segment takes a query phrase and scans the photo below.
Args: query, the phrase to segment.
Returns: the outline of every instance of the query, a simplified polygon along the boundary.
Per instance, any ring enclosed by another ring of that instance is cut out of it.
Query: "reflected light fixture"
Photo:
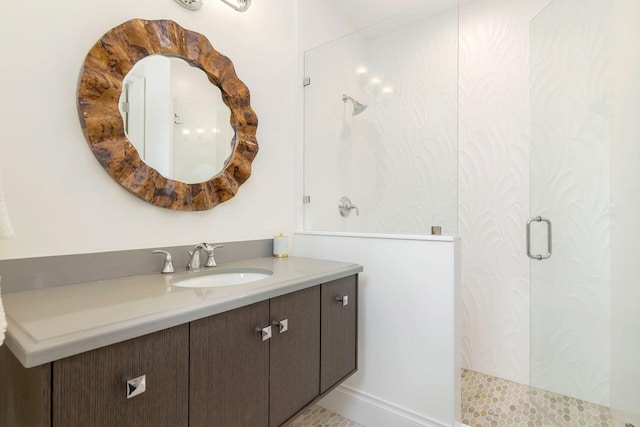
[[[224,3],[231,7],[235,10],[241,12],[243,12],[247,10],[251,5],[251,0],[220,0]]]

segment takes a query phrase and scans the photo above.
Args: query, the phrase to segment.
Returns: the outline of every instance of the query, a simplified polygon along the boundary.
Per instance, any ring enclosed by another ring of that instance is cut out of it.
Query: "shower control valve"
[[[353,205],[351,201],[348,197],[342,197],[339,202],[338,209],[339,207],[339,212],[342,217],[346,217],[350,215],[352,209],[356,211],[356,215],[359,216],[359,211],[357,207],[358,206]]]

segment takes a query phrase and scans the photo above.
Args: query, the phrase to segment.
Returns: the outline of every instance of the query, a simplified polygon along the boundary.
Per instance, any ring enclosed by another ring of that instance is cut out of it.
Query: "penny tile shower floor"
[[[287,427],[364,427],[318,405],[313,405],[305,410],[295,419]]]
[[[551,427],[555,426],[570,427],[608,427],[613,426],[611,414],[608,408],[566,396],[542,390],[531,389],[527,386],[472,371],[463,370],[462,377],[462,422],[472,427]],[[547,421],[542,411],[551,415],[556,420],[557,425]],[[532,399],[537,405],[532,404]]]
[[[462,370],[462,423],[472,427],[613,427],[613,422],[608,408],[547,391],[532,389],[524,385],[469,370]],[[318,405],[313,405],[301,413],[296,419],[289,423],[287,427],[364,427]],[[551,414],[557,423],[553,424],[543,414]]]

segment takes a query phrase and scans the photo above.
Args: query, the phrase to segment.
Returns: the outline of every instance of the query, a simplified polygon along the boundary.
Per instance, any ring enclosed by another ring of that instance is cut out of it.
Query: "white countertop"
[[[281,259],[268,257],[225,263],[213,268],[203,268],[198,272],[179,271],[172,274],[149,274],[10,293],[2,296],[8,324],[5,343],[23,365],[28,368],[164,329],[243,306],[361,272],[363,267],[356,264],[295,257]],[[267,278],[251,283],[213,288],[186,288],[174,286],[170,283],[182,278],[199,276],[229,268],[254,268],[270,270],[274,274]]]

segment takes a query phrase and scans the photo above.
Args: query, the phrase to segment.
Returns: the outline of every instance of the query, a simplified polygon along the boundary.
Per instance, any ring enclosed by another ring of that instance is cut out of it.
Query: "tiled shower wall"
[[[613,147],[611,135],[611,87],[614,70],[611,66],[611,0],[555,0],[531,22],[531,104],[532,126],[531,175],[531,214],[553,218],[555,251],[551,258],[543,262],[534,261],[531,265],[531,386],[568,395],[606,406],[610,404],[611,277],[610,160]]]
[[[508,0],[476,0],[460,8],[460,86],[459,191],[459,233],[462,238],[462,357],[464,367],[525,384],[529,382],[529,263],[525,251],[524,225],[529,215],[529,148],[530,140],[529,67],[529,22],[548,1]]]

